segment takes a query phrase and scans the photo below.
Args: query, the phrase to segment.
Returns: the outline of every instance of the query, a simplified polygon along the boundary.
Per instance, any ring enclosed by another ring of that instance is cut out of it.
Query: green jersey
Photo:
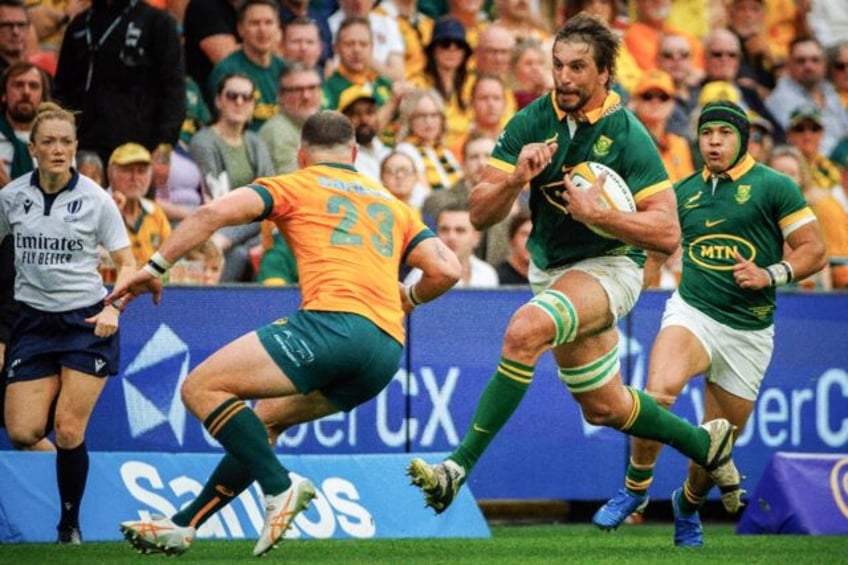
[[[555,93],[534,101],[517,113],[510,121],[499,138],[488,164],[507,173],[513,173],[522,147],[528,143],[557,141],[558,146],[550,165],[531,181],[530,204],[533,227],[527,245],[534,264],[543,269],[558,267],[588,258],[612,255],[627,255],[640,265],[644,264],[644,252],[618,240],[601,237],[563,211],[546,189],[562,185],[564,175],[574,166],[584,161],[597,161],[609,166],[621,175],[633,193],[636,203],[672,186],[657,149],[645,128],[631,112],[622,107],[618,94],[609,92],[601,108],[588,112],[585,120],[577,121],[572,133],[574,124],[556,104]]]
[[[243,74],[251,79],[255,87],[255,96],[253,117],[249,126],[252,131],[258,131],[264,123],[278,112],[278,81],[280,75],[286,67],[286,62],[276,55],[272,55],[271,61],[268,67],[263,67],[248,59],[243,50],[239,49],[221,60],[212,70],[208,78],[208,87],[213,96],[217,93],[218,83],[227,75],[233,73]]]
[[[721,323],[736,329],[747,330],[764,329],[772,324],[775,305],[775,289],[771,287],[760,290],[741,289],[733,277],[736,252],[763,268],[780,261],[783,255],[784,240],[791,232],[815,219],[799,188],[790,178],[756,162],[750,155],[745,155],[732,169],[715,177],[705,168],[680,181],[676,186],[678,208],[682,231],[683,267],[679,293],[688,304]]]
[[[350,74],[341,69],[337,69],[323,84],[323,102],[322,109],[329,110],[338,110],[339,100],[342,92],[354,84],[370,86],[378,107],[385,105],[392,97],[392,83],[388,78],[372,73],[358,75]]]

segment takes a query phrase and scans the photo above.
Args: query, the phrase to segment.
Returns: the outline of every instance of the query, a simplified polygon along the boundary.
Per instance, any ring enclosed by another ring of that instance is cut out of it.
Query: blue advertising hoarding
[[[377,399],[353,411],[289,429],[278,442],[279,454],[317,455],[425,453],[452,451],[468,424],[477,400],[498,362],[503,331],[512,312],[529,299],[530,293],[518,290],[457,290],[415,311],[409,321],[409,339],[404,360],[392,383]],[[220,447],[181,405],[178,387],[189,371],[223,343],[297,309],[300,297],[297,290],[254,287],[168,288],[157,308],[145,296],[135,301],[122,318],[122,359],[120,375],[109,382],[94,413],[87,438],[90,451],[221,453]],[[749,426],[742,433],[736,457],[751,491],[773,453],[780,451],[844,453],[848,450],[848,295],[786,294],[779,296],[775,354]],[[628,455],[625,435],[583,423],[578,405],[559,381],[553,361],[547,354],[540,362],[525,400],[476,468],[468,483],[478,499],[544,499],[603,500],[619,489]],[[646,378],[649,349],[658,329],[666,292],[645,292],[631,315],[620,322],[623,381],[642,388]],[[652,494],[662,499],[680,484],[686,461],[670,449],[663,450]],[[681,395],[673,410],[690,421],[699,421],[703,410],[703,382],[697,378]],[[5,434],[0,434],[0,449],[10,449]]]

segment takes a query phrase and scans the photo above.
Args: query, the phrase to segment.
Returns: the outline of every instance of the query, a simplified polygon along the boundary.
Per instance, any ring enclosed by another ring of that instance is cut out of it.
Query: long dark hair
[[[451,85],[453,88],[453,92],[456,96],[460,109],[464,111],[467,106],[466,102],[463,97],[463,88],[469,74],[468,63],[470,56],[467,51],[463,61],[454,76],[452,85],[445,84],[437,70],[435,59],[435,55],[427,57],[427,61],[425,67],[425,73],[429,76],[433,78],[435,89],[448,104],[451,97],[448,90]]]

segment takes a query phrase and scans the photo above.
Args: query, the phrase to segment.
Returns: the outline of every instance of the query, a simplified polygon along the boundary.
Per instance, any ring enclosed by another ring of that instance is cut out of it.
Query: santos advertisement
[[[459,441],[481,392],[498,361],[502,332],[512,312],[529,298],[529,292],[457,290],[415,311],[409,321],[409,341],[404,360],[390,386],[375,400],[353,411],[289,429],[278,441],[278,454],[319,455],[429,453],[450,451]],[[134,302],[122,318],[122,371],[108,383],[91,421],[87,443],[92,452],[220,453],[221,449],[180,402],[179,387],[189,370],[222,344],[258,326],[295,311],[300,299],[296,289],[241,288],[172,288],[167,288],[161,306],[153,306],[146,296]],[[776,451],[843,453],[848,451],[848,295],[786,294],[779,296],[775,353],[751,422],[741,436],[735,458],[750,491]],[[628,453],[625,435],[583,423],[578,406],[560,382],[550,356],[545,356],[538,366],[533,383],[520,408],[476,468],[468,484],[477,498],[599,500],[608,498],[620,487]],[[658,329],[666,293],[646,292],[631,315],[620,324],[623,380],[641,388],[645,382],[649,349]],[[664,498],[681,483],[685,467],[684,459],[668,448],[662,454],[652,493],[656,499]],[[703,383],[698,379],[682,393],[673,410],[691,421],[700,420],[703,408]],[[0,433],[0,449],[10,449],[5,435]]]

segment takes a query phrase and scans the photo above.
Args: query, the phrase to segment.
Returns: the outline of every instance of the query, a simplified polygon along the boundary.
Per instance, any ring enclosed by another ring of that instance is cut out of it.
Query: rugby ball
[[[625,212],[636,212],[636,204],[630,189],[622,177],[614,170],[608,166],[598,162],[586,161],[578,164],[572,168],[569,174],[574,185],[581,189],[587,189],[595,182],[602,172],[606,172],[606,180],[600,191],[602,203],[609,209]],[[607,238],[614,238],[602,230],[587,223],[587,227],[600,236]]]

